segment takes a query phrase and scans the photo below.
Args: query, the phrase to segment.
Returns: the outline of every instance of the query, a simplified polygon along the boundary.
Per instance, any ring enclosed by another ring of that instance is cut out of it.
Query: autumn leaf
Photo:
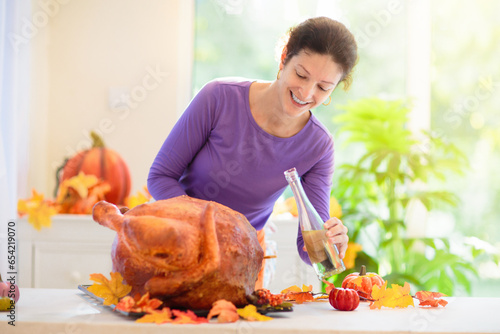
[[[286,294],[292,292],[302,292],[302,290],[296,285],[289,287],[281,291],[281,294]]]
[[[292,292],[292,293],[301,292],[308,292],[312,291],[312,285],[309,285],[307,286],[303,284],[302,287],[302,289],[300,288],[296,285],[289,287],[281,291],[282,294],[286,294]]]
[[[111,188],[109,184],[105,182],[100,182],[88,190],[88,196],[85,198],[81,198],[75,195],[67,204],[67,212],[71,214],[91,214],[94,205],[101,200],[105,200],[105,194],[110,191]]]
[[[208,321],[206,318],[202,317],[198,317],[194,312],[190,310],[184,311],[176,310],[172,310],[173,315],[175,315],[175,319],[171,322],[177,324],[196,324],[207,323]]]
[[[152,313],[152,311],[157,309],[161,306],[163,302],[157,298],[150,299],[150,295],[148,291],[147,293],[141,296],[137,299],[130,296],[126,296],[120,299],[118,303],[115,308],[116,309],[126,312],[145,313]]]
[[[346,268],[346,269],[350,269],[355,267],[355,261],[357,257],[357,253],[358,253],[363,249],[361,245],[353,242],[349,242],[348,245],[343,261]]]
[[[94,175],[87,175],[81,172],[79,174],[62,182],[58,190],[58,194],[56,200],[60,207],[60,213],[81,214],[91,214],[94,204],[105,198],[105,196],[111,189],[110,185],[106,182],[98,178]]]
[[[255,305],[248,305],[243,308],[237,309],[237,311],[238,315],[248,321],[268,321],[273,319],[257,312],[257,309]]]
[[[207,320],[210,320],[212,317],[217,316],[217,322],[222,323],[236,322],[239,318],[236,307],[233,303],[223,299],[214,302],[212,306],[207,317]]]
[[[165,307],[161,310],[155,310],[151,313],[147,314],[140,318],[136,320],[136,322],[141,323],[155,323],[157,324],[170,323],[174,320],[172,320],[172,315],[171,310],[167,307]]]
[[[121,298],[117,304],[116,305],[115,310],[117,310],[127,312],[134,312],[136,311],[132,311],[134,307],[136,304],[135,299],[130,296],[126,296],[122,298]]]
[[[149,201],[152,197],[149,192],[147,188],[148,187],[144,187],[144,193],[139,191],[137,192],[135,196],[129,196],[125,198],[125,206],[131,209],[137,206],[145,203]]]
[[[123,278],[121,274],[117,272],[110,272],[111,280],[108,280],[104,275],[100,274],[91,274],[89,279],[95,282],[95,283],[87,289],[91,292],[96,296],[104,299],[103,305],[108,305],[117,304],[119,300],[129,294],[132,288],[131,286],[121,283],[123,282]]]
[[[312,290],[312,285],[309,285],[307,286],[303,284],[302,287],[302,291],[305,292],[311,292]]]
[[[312,292],[312,285],[302,285],[302,289],[295,285],[281,291],[281,292],[284,296],[283,295],[284,300],[290,301],[294,301],[298,304],[302,304],[304,302],[311,301],[315,300],[314,299]]]
[[[88,194],[90,188],[96,185],[100,181],[96,176],[91,174],[87,175],[80,171],[79,174],[63,181],[59,188],[59,190],[57,198],[57,202],[62,202],[67,195],[68,197],[69,190],[70,188],[74,189],[80,198],[87,198]]]
[[[336,286],[332,283],[324,279],[322,281],[325,285],[326,283],[325,291],[328,296],[329,294],[335,287]]]
[[[437,292],[422,291],[418,291],[415,295],[415,296],[419,301],[419,306],[424,306],[437,307],[440,305],[444,307],[448,304],[448,302],[440,298],[448,295],[445,295],[445,294]]]
[[[305,302],[312,301],[314,300],[314,298],[311,292],[302,292],[298,293],[293,293],[288,296],[294,299],[291,300],[294,300],[296,304],[301,304]]]
[[[18,213],[21,217],[27,214],[28,216],[28,221],[36,230],[40,231],[42,227],[51,227],[51,217],[58,212],[56,204],[49,200],[45,200],[43,194],[38,193],[33,189],[31,198],[24,200],[19,198],[17,207]]]
[[[406,281],[403,287],[396,284],[391,284],[391,288],[387,288],[387,280],[381,288],[377,285],[374,285],[372,289],[371,295],[373,300],[370,304],[370,309],[381,309],[382,306],[392,308],[398,307],[399,308],[405,308],[409,306],[414,306],[413,299],[410,294],[410,286]]]

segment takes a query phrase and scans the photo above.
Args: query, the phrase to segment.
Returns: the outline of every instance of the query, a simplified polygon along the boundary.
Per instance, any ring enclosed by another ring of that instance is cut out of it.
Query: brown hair
[[[282,52],[281,59],[284,65],[294,56],[298,54],[301,50],[309,50],[316,53],[324,55],[330,55],[335,63],[339,64],[342,68],[343,72],[342,80],[344,90],[348,90],[352,80],[351,72],[356,64],[358,56],[357,53],[357,45],[353,35],[342,23],[326,17],[311,18],[290,29],[288,36],[288,40]]]

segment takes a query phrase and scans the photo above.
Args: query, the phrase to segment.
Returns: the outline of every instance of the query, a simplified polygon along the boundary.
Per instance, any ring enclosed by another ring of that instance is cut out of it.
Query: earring
[[[330,104],[331,102],[331,94],[329,97],[329,102],[325,104],[326,103],[321,103],[325,106],[326,106]]]
[[[277,74],[276,79],[279,80],[281,74],[281,70],[280,68]]]

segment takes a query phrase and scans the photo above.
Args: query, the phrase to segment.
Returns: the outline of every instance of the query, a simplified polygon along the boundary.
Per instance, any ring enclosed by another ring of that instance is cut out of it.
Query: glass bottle
[[[296,168],[292,168],[284,172],[286,178],[293,192],[297,205],[299,218],[299,222],[305,246],[313,267],[319,279],[322,280],[344,271],[345,267],[335,244],[331,243],[326,234],[327,230],[323,226],[323,221],[309,200],[305,193],[299,178]]]

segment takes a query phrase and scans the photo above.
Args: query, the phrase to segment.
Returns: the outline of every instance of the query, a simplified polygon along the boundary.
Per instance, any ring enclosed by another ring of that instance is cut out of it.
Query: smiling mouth
[[[302,101],[296,97],[293,93],[294,92],[290,92],[291,94],[291,96],[294,102],[302,106],[306,105],[309,103],[307,102]]]

